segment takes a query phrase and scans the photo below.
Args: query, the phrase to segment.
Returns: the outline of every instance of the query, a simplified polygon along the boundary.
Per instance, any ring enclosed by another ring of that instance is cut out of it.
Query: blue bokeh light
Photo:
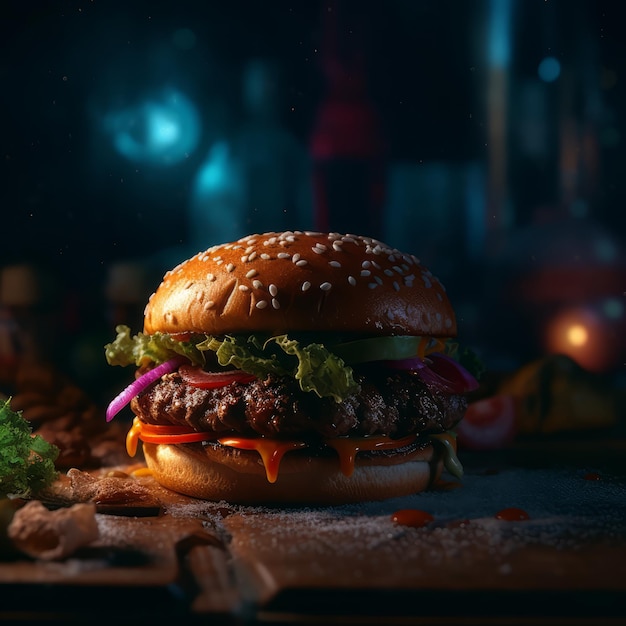
[[[148,97],[137,104],[114,110],[105,115],[103,121],[104,130],[110,135],[113,146],[119,154],[136,163],[165,166],[173,165],[188,157],[197,147],[201,132],[200,118],[195,106],[184,94],[175,89],[165,89],[153,97]]]
[[[558,59],[552,56],[548,56],[541,60],[538,67],[538,72],[539,78],[545,82],[553,82],[557,80],[561,72],[561,65]]]

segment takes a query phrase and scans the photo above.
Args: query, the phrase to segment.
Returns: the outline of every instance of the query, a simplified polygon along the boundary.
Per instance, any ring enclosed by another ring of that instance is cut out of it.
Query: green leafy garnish
[[[224,367],[231,366],[264,379],[271,374],[293,377],[304,391],[311,391],[322,397],[331,397],[340,402],[360,388],[354,379],[352,369],[320,343],[303,343],[286,335],[270,336],[259,334],[244,336],[228,336],[220,338],[208,335],[199,335],[192,341],[181,342],[167,334],[157,333],[150,335],[140,333],[131,337],[129,327],[117,326],[117,339],[105,347],[105,355],[109,364],[125,366],[133,364],[140,366],[150,361],[156,364],[164,362],[177,354],[186,356],[197,364],[205,363],[204,352],[214,352],[219,364]]]
[[[141,333],[131,336],[130,328],[124,324],[116,327],[117,337],[113,342],[105,346],[105,355],[107,362],[111,365],[127,366],[133,364],[140,367],[151,362],[157,364],[165,362],[177,355],[181,355],[190,359],[193,364],[204,365],[204,358],[192,341],[180,341],[167,334],[159,333],[148,335]]]
[[[10,400],[0,401],[0,497],[14,496],[19,497],[29,497],[36,494],[56,480],[57,474],[54,463],[59,453],[59,449],[45,440],[39,435],[33,435],[30,423],[22,417],[22,413],[12,411],[10,407]]]

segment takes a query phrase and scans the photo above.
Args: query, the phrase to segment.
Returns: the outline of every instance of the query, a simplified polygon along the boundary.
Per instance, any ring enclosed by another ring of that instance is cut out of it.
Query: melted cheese
[[[127,452],[130,457],[134,457],[137,451],[138,443],[142,429],[142,424],[137,416],[135,417],[132,425],[126,436],[126,448]]]

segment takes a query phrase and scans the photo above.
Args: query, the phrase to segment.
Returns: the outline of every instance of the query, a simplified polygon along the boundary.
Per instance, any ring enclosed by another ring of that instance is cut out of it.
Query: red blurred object
[[[457,427],[457,440],[460,447],[472,450],[487,450],[504,448],[511,444],[516,434],[515,399],[510,395],[495,395],[470,403],[463,419]]]
[[[332,2],[325,10],[323,53],[323,69],[327,82],[327,93],[319,108],[310,144],[314,167],[313,174],[315,227],[322,231],[353,232],[358,231],[373,237],[381,237],[383,233],[383,219],[382,214],[385,195],[387,147],[380,118],[367,93],[366,71],[362,49],[353,45],[348,50],[340,36],[344,16],[339,2]],[[359,37],[351,36],[351,41],[358,41]]]

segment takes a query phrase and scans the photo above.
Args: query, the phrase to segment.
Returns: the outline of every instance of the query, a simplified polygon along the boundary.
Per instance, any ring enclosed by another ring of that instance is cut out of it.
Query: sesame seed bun
[[[455,315],[443,286],[415,256],[397,250],[369,237],[333,233],[283,232],[247,236],[237,241],[216,246],[197,254],[167,273],[145,309],[144,330],[147,334],[198,332],[217,335],[265,331],[273,333],[301,331],[343,331],[381,335],[412,335],[454,337],[457,330]]]
[[[356,457],[354,472],[348,478],[340,472],[338,458],[285,455],[277,481],[269,484],[258,455],[217,446],[204,452],[193,446],[144,443],[143,449],[147,464],[157,482],[169,489],[197,498],[218,501],[222,500],[242,504],[272,504],[331,505],[378,500],[409,495],[426,490],[440,477],[443,466],[441,456],[432,444],[414,450],[407,454],[368,458]]]

